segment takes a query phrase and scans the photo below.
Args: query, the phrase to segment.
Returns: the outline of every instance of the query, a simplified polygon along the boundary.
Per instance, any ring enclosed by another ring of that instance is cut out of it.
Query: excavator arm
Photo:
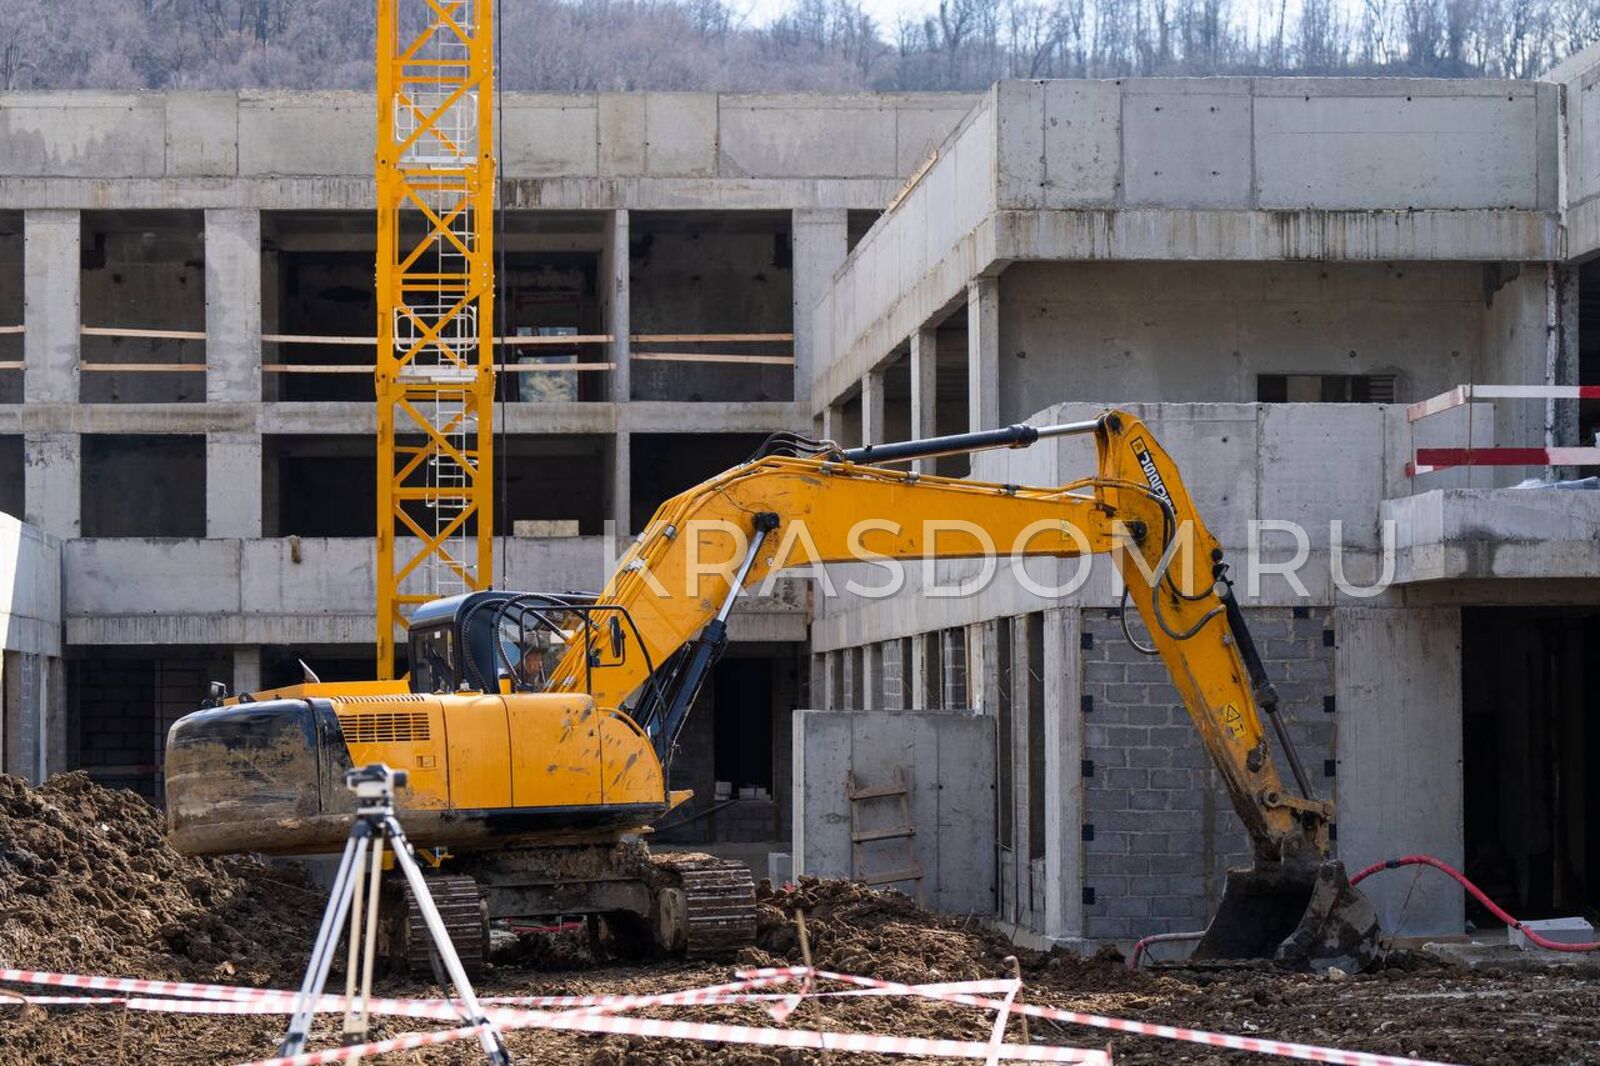
[[[812,454],[763,454],[665,502],[625,555],[596,602],[627,613],[641,648],[600,670],[590,640],[572,643],[547,681],[547,691],[588,687],[600,706],[627,707],[651,731],[664,762],[707,670],[726,643],[726,619],[736,596],[786,569],[846,562],[1008,556],[1065,558],[1109,552],[1151,643],[1140,648],[1162,659],[1248,833],[1258,865],[1234,873],[1208,938],[1217,957],[1256,955],[1282,941],[1281,957],[1324,957],[1337,950],[1363,962],[1376,943],[1376,915],[1328,858],[1333,804],[1314,798],[1278,711],[1278,700],[1232,592],[1221,545],[1206,527],[1172,459],[1137,417],[1111,410],[1091,421],[1051,427],[1012,426],[1002,430],[847,450],[788,437],[782,450]],[[1098,455],[1095,474],[1054,489],[932,476],[876,465],[995,447],[1025,447],[1039,438],[1092,434]],[[1286,793],[1267,740],[1271,724],[1298,784],[1298,795]],[[1281,912],[1260,931],[1264,911]],[[1239,940],[1268,938],[1250,948]]]

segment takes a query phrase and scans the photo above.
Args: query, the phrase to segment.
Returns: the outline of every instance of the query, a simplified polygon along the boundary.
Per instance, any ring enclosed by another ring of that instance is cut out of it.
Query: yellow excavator
[[[1089,422],[1001,429],[850,449],[792,434],[775,434],[751,459],[663,503],[598,595],[481,591],[427,604],[408,623],[409,676],[397,682],[316,683],[225,698],[174,723],[167,740],[165,775],[169,835],[176,849],[193,855],[246,851],[301,854],[338,851],[348,834],[354,804],[343,777],[350,767],[382,762],[410,774],[398,813],[412,841],[434,865],[433,890],[464,962],[473,967],[486,957],[490,919],[584,915],[603,943],[715,957],[752,942],[755,930],[754,885],[746,866],[705,856],[650,853],[643,841],[653,823],[691,796],[668,788],[667,768],[694,698],[727,642],[727,618],[740,592],[785,568],[873,559],[971,558],[996,549],[1052,558],[1111,552],[1152,644],[1140,648],[1164,663],[1253,843],[1254,866],[1230,872],[1221,904],[1195,954],[1201,959],[1265,958],[1292,965],[1372,960],[1380,934],[1375,913],[1329,853],[1333,804],[1314,797],[1229,581],[1220,545],[1203,524],[1172,460],[1136,416],[1109,410]],[[893,464],[1079,434],[1094,436],[1097,473],[1059,488],[1034,488],[920,474]],[[416,911],[400,905],[386,939],[391,958],[422,964],[428,951]],[[1268,745],[1271,726],[1298,787],[1286,790]]]

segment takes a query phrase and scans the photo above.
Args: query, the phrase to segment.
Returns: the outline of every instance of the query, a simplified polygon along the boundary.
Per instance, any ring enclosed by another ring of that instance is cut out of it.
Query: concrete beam
[[[78,400],[78,367],[80,355],[80,270],[81,218],[77,210],[32,209],[24,213],[24,395],[26,403],[54,403],[76,404]]]
[[[81,437],[75,433],[26,433],[24,437],[24,471],[25,521],[64,540],[69,540],[80,536],[81,495]]]
[[[261,435],[250,433],[208,433],[206,441],[206,530],[208,538],[233,538],[250,539],[262,537],[263,525],[263,452]]]
[[[607,217],[604,249],[601,256],[600,275],[604,289],[601,300],[605,329],[613,338],[606,347],[607,359],[615,365],[610,374],[610,397],[613,403],[628,403],[631,399],[631,357],[630,214],[625,208],[610,212]]]
[[[812,311],[832,282],[833,276],[845,259],[848,251],[848,212],[843,209],[798,209],[792,212],[793,314],[794,397],[803,404],[809,401],[813,377],[813,369],[826,353],[817,346],[830,338],[816,334]]]
[[[80,404],[71,402],[0,405],[0,434],[63,432],[160,434],[199,434],[211,432],[256,432],[275,435],[373,434],[376,430],[376,410],[371,402],[159,403]],[[582,434],[607,435],[617,432],[661,433],[682,431],[687,423],[707,433],[768,433],[773,427],[794,424],[794,406],[786,401],[723,403],[637,401],[627,404],[596,402],[510,403],[505,408],[504,426],[511,434]]]
[[[968,409],[968,431],[999,428],[999,280],[994,277],[977,277],[967,285]]]
[[[207,400],[222,402],[255,402],[261,399],[261,370],[262,296],[260,212],[253,210],[213,209],[205,211],[205,267]]]

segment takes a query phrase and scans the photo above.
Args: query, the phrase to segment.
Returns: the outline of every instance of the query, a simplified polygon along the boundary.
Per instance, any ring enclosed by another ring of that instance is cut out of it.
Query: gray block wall
[[[1114,610],[1085,610],[1082,629],[1084,772],[1084,930],[1089,937],[1116,938],[1203,928],[1220,896],[1226,868],[1251,860],[1247,840],[1219,779],[1160,660],[1137,652],[1125,638]],[[1333,798],[1334,718],[1334,651],[1330,611],[1316,608],[1247,609],[1245,616],[1279,691],[1292,736],[1318,797]],[[1290,772],[1273,747],[1286,787],[1294,787]],[[1134,635],[1149,639],[1135,623]]]

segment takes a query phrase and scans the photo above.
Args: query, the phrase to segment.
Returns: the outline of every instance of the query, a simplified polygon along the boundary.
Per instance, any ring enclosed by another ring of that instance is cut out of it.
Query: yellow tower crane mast
[[[377,359],[377,666],[379,679],[394,678],[397,638],[403,643],[407,618],[413,607],[440,597],[487,588],[492,571],[494,342],[493,218],[495,185],[493,142],[493,0],[377,0]]]

